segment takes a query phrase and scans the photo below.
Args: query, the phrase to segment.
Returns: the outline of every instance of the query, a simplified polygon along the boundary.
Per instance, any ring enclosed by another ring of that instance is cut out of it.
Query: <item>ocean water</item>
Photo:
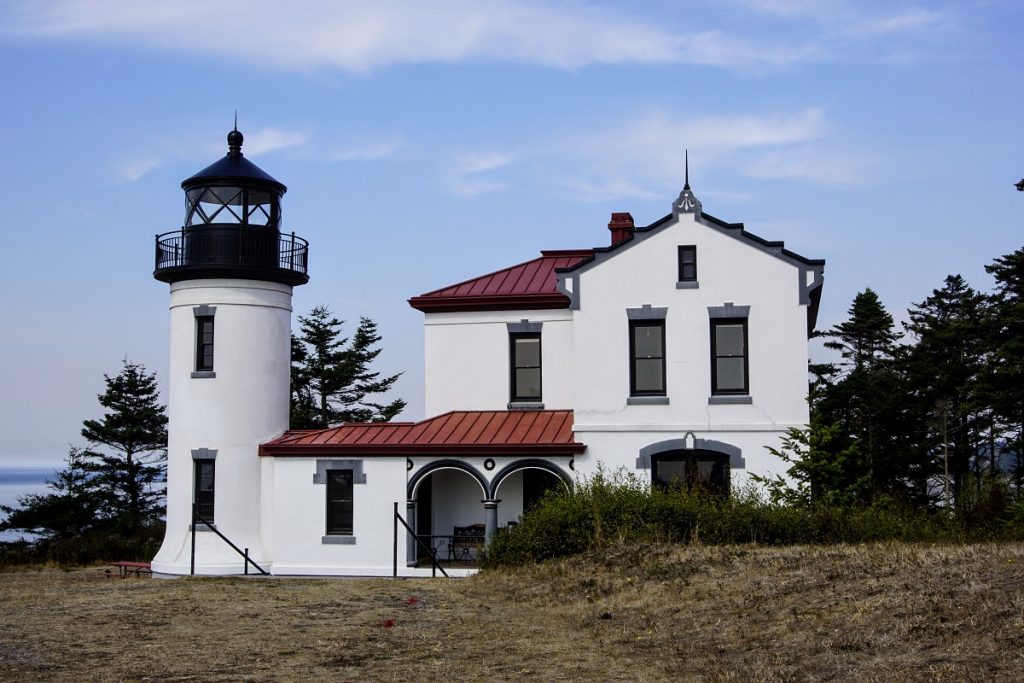
[[[45,493],[48,487],[46,481],[53,478],[57,470],[53,468],[25,467],[0,467],[0,505],[15,506],[19,497],[26,494],[39,493]],[[22,535],[14,532],[0,532],[0,541],[9,541],[16,540]],[[0,519],[6,518],[4,514],[0,511]]]

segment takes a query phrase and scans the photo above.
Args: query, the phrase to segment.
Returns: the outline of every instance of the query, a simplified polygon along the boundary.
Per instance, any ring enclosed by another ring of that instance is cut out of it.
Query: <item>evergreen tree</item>
[[[991,298],[992,312],[992,325],[989,331],[992,357],[992,370],[989,385],[992,406],[998,416],[1007,439],[1006,449],[1015,454],[1014,483],[1017,491],[1021,492],[1024,485],[1024,246],[1014,252],[996,259],[986,270],[996,280],[996,288]]]
[[[0,525],[0,531],[12,530],[32,534],[48,541],[62,540],[82,535],[93,529],[98,524],[97,513],[98,501],[94,491],[93,476],[86,470],[86,463],[81,449],[71,447],[66,457],[67,467],[57,472],[55,478],[47,483],[52,493],[22,495],[18,499],[18,507],[0,506],[0,510],[8,516]]]
[[[371,372],[370,367],[382,350],[376,346],[382,340],[373,321],[363,317],[352,339],[340,337],[343,321],[334,318],[326,306],[316,306],[308,316],[300,316],[300,336],[292,338],[292,382],[291,427],[295,429],[323,428],[343,422],[386,422],[402,411],[406,404],[401,398],[386,404],[374,402],[371,398],[389,391],[401,373],[381,378],[379,372]]]
[[[91,482],[97,494],[100,514],[124,529],[129,535],[160,518],[163,512],[163,491],[154,490],[154,484],[164,480],[166,463],[167,421],[164,407],[158,403],[158,393],[155,375],[147,373],[142,365],[124,360],[121,372],[115,377],[104,375],[107,390],[98,396],[100,404],[107,411],[100,420],[84,420],[81,434],[89,443],[89,448],[83,452],[86,471],[93,475]]]

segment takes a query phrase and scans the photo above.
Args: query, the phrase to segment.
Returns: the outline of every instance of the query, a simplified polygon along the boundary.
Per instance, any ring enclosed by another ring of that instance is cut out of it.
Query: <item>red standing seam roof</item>
[[[367,455],[412,455],[432,453],[517,454],[536,452],[582,453],[587,446],[575,441],[573,430],[573,410],[524,410],[520,411],[453,411],[417,423],[351,424],[320,430],[293,430],[259,447],[260,456],[320,456],[330,453],[342,453]]]
[[[410,306],[424,312],[490,310],[567,308],[570,302],[568,298],[557,289],[556,269],[573,267],[593,257],[593,249],[582,250],[542,251],[541,257],[488,274],[426,293],[409,299]]]

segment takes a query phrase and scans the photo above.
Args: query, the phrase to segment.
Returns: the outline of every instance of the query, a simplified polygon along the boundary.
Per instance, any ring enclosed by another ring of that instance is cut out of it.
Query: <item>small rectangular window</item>
[[[207,371],[213,371],[214,355],[214,316],[196,316],[196,363],[195,370],[200,372]]]
[[[748,335],[746,318],[724,318],[711,320],[711,362],[712,394],[718,395],[727,394],[747,394],[749,390],[748,381]]]
[[[693,282],[697,281],[696,245],[678,246],[678,262],[679,268],[678,281],[683,282]]]
[[[326,531],[327,535],[353,535],[353,470],[347,469],[345,470],[327,470],[327,510]]]
[[[538,402],[542,400],[541,338],[538,333],[515,333],[510,335],[510,357],[511,361],[510,402],[523,401]]]
[[[629,325],[630,339],[630,396],[666,396],[665,383],[665,331],[664,320],[632,320]]]
[[[198,459],[194,461],[194,501],[197,513],[206,523],[214,524],[215,503],[215,461]]]

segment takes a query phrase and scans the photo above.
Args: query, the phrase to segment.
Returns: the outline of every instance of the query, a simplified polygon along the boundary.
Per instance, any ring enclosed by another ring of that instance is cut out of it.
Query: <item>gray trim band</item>
[[[719,395],[715,396],[710,396],[708,399],[708,405],[745,404],[752,404],[752,397],[748,395]]]
[[[670,401],[668,396],[632,396],[627,398],[627,405],[668,405]]]
[[[511,402],[507,403],[507,410],[544,410],[544,403],[540,402]]]
[[[192,371],[191,374],[191,378],[216,378],[216,371]]]
[[[327,545],[356,545],[356,537],[351,535],[323,535],[320,543]]]
[[[626,308],[628,320],[662,320],[666,319],[668,311],[668,307],[659,307],[655,308],[648,304],[643,304],[641,308]]]
[[[334,470],[351,469],[353,473],[353,484],[366,484],[366,476],[363,470],[363,461],[350,459],[322,459],[316,461],[316,472],[313,476],[313,484],[327,484],[327,470]]]
[[[708,306],[709,318],[713,319],[718,318],[744,318],[749,317],[750,306],[736,306],[731,302],[727,302],[722,306]]]
[[[217,455],[217,449],[211,449],[203,447],[205,448],[193,449],[191,451],[192,460],[215,460]]]
[[[523,319],[517,323],[507,323],[507,326],[509,334],[541,334],[543,323],[539,322],[531,322],[527,319]]]
[[[706,439],[695,438],[690,434],[692,446],[687,446],[687,437],[671,439],[651,444],[640,449],[639,455],[636,460],[636,468],[641,469],[650,469],[652,457],[668,451],[685,450],[705,450],[729,455],[730,467],[734,469],[745,469],[745,463],[741,449],[731,444],[724,442]]]
[[[682,290],[685,289],[699,289],[699,281],[676,281],[676,289]]]
[[[193,307],[194,317],[210,317],[215,316],[217,306],[204,305]]]

